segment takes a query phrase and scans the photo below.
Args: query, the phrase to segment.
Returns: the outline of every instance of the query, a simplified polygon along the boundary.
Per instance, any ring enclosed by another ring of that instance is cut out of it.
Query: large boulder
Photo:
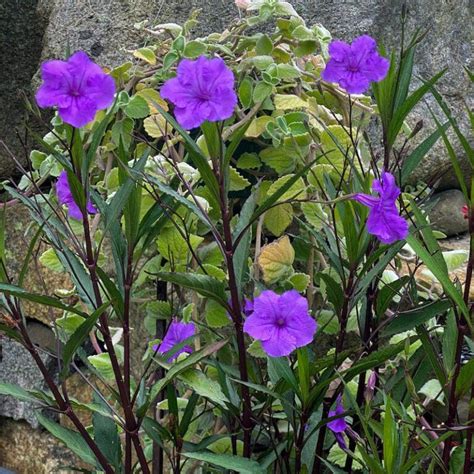
[[[68,50],[84,50],[105,67],[117,65],[129,55],[128,51],[145,42],[146,38],[134,27],[134,23],[147,20],[152,24],[172,21],[183,22],[194,8],[201,9],[201,24],[196,30],[197,35],[220,29],[239,14],[232,1],[212,0],[80,0],[73,2],[69,0],[26,0],[19,3],[15,0],[5,0],[0,7],[0,22],[6,23],[0,31],[9,52],[1,57],[0,77],[0,134],[10,143],[16,142],[11,125],[20,124],[23,116],[21,104],[15,97],[15,90],[27,88],[41,58],[64,57]],[[428,78],[447,66],[448,70],[438,85],[466,131],[469,126],[464,107],[473,105],[471,84],[463,68],[472,66],[472,35],[470,1],[466,0],[439,2],[434,9],[432,0],[412,0],[409,4],[408,34],[416,28],[428,29],[427,37],[420,47],[416,58],[415,75]],[[390,49],[399,47],[400,37],[402,0],[383,2],[376,0],[292,0],[296,10],[311,23],[321,22],[338,38],[349,40],[362,33],[368,33],[380,40]],[[442,144],[440,142],[414,173],[413,179],[439,185],[439,190],[458,186]],[[427,103],[418,107],[412,117],[412,124],[424,119],[424,129],[419,137],[425,136],[435,128],[427,104],[436,110],[433,99],[428,99]],[[0,176],[5,176],[13,169],[4,152],[0,150]],[[460,147],[456,148],[467,178],[469,169],[467,161]],[[15,150],[24,162],[26,156],[17,145]]]

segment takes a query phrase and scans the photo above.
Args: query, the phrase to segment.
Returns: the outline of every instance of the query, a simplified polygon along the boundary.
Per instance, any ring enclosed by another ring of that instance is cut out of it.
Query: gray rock
[[[433,196],[432,200],[436,202],[429,213],[430,221],[435,229],[445,233],[448,237],[451,236],[462,233],[467,232],[468,228],[468,221],[464,217],[461,210],[465,203],[464,197],[461,191],[457,190],[449,190],[438,193]]]
[[[28,351],[18,343],[4,337],[0,339],[1,354],[0,363],[0,381],[19,386],[25,389],[37,389],[41,390],[46,389],[46,385],[37,367]],[[0,395],[0,416],[6,416],[18,420],[22,419],[28,421],[34,428],[38,427],[38,422],[36,417],[36,413],[40,405],[27,401],[21,401],[13,397]],[[49,371],[55,374],[56,366],[55,359],[43,353],[42,359]]]
[[[25,101],[20,92],[31,93],[31,80],[38,68],[42,50],[42,39],[46,26],[46,18],[36,12],[38,0],[1,0],[0,5],[0,42],[2,53],[0,57],[0,138],[23,165],[27,162],[28,154],[23,147],[22,140],[28,150],[31,141],[25,134],[24,124],[25,116]],[[0,180],[15,174],[15,165],[9,154],[0,142]],[[14,129],[18,129],[21,140],[17,135]]]
[[[22,115],[20,104],[11,100],[18,85],[10,84],[13,76],[21,86],[27,85],[41,58],[63,57],[68,47],[73,51],[83,49],[104,66],[115,66],[128,57],[127,51],[146,41],[132,25],[147,18],[151,23],[184,21],[194,8],[202,8],[201,23],[196,31],[197,35],[223,28],[238,12],[231,0],[28,0],[22,2],[8,0],[0,8],[8,28],[1,28],[2,34],[11,36],[11,53],[2,57],[6,67],[0,69],[8,80],[0,83],[9,85],[0,95],[0,103],[9,101],[6,107],[0,107],[0,135],[6,130],[9,140],[13,140],[10,123],[20,123]],[[414,0],[409,3],[410,13],[409,30],[416,28],[429,29],[429,33],[420,48],[416,59],[415,74],[427,79],[446,66],[448,71],[439,83],[439,87],[466,131],[469,127],[464,107],[473,105],[471,85],[462,68],[472,66],[472,16],[469,0],[449,0],[437,2],[434,9],[432,0]],[[338,38],[349,40],[362,33],[369,33],[384,43],[389,50],[399,45],[401,0],[386,1],[372,0],[293,0],[294,8],[311,23],[321,22]],[[438,185],[439,189],[459,187],[441,142],[415,171],[413,181],[419,180]],[[419,135],[420,139],[429,134],[434,128],[427,105],[422,105],[415,110],[411,120],[413,124],[423,117],[425,127]],[[465,176],[469,176],[469,165],[460,147],[456,146]],[[12,169],[4,158],[0,162],[0,176]],[[428,99],[427,104],[436,109],[433,99]],[[29,53],[27,57],[19,53],[22,48]],[[43,34],[44,49],[39,50]]]

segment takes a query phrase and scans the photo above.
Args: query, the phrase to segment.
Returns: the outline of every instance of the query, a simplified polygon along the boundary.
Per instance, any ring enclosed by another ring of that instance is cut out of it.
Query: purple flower
[[[369,216],[367,220],[367,229],[369,233],[375,235],[383,243],[390,244],[398,240],[402,240],[406,238],[408,234],[408,224],[406,220],[400,216],[396,204],[396,200],[400,194],[400,190],[397,186],[393,175],[384,171],[380,180],[373,180],[372,189],[379,194],[379,198],[360,193],[357,194],[352,198],[370,208]]]
[[[336,82],[348,92],[352,94],[360,94],[367,91],[372,81],[378,82],[385,78],[389,68],[389,61],[378,54],[375,40],[366,34],[355,39],[350,45],[342,41],[337,40],[330,43],[329,48],[330,59],[326,67],[321,74],[322,79],[329,82]]]
[[[254,301],[252,314],[246,320],[244,324],[244,331],[252,337],[261,341],[264,351],[271,357],[288,356],[294,349],[307,345],[312,341],[317,328],[316,321],[308,314],[308,301],[295,290],[291,290],[279,295],[272,291],[266,290],[259,295]]]
[[[41,67],[41,71],[43,83],[36,94],[36,101],[40,107],[45,108],[57,106],[61,120],[75,127],[82,127],[93,120],[97,111],[105,109],[113,103],[115,91],[115,83],[113,78],[105,73],[100,67],[90,60],[85,52],[76,52],[67,61],[53,60],[44,62]]]
[[[234,88],[234,75],[221,58],[208,59],[202,56],[193,61],[185,59],[180,62],[177,69],[177,77],[166,81],[160,92],[162,97],[172,102],[175,106],[174,112],[177,120],[182,127],[188,130],[198,127],[207,120],[213,122],[224,120],[232,116],[237,102],[237,98]]]
[[[195,335],[195,326],[193,322],[185,323],[180,322],[176,319],[173,319],[160,345],[154,345],[153,350],[163,354],[167,353],[175,347],[191,337]],[[168,363],[174,360],[182,353],[192,353],[193,351],[192,346],[186,345],[178,350],[173,356],[168,359]]]
[[[56,184],[56,193],[60,204],[68,206],[68,212],[69,216],[73,218],[78,220],[82,220],[83,215],[79,207],[75,201],[71,192],[69,183],[66,171],[62,171],[60,175]],[[90,200],[89,200],[86,207],[87,212],[91,214],[96,214],[97,210],[96,209]]]
[[[348,427],[344,417],[341,417],[332,421],[327,424],[328,428],[332,431],[339,445],[343,449],[347,449],[347,446],[343,434]],[[342,404],[341,397],[342,396],[338,396],[336,403],[336,410],[329,410],[328,417],[330,418],[344,414],[345,410]]]
[[[250,316],[254,310],[254,303],[253,301],[248,299],[244,299],[244,309],[243,311],[246,317]]]

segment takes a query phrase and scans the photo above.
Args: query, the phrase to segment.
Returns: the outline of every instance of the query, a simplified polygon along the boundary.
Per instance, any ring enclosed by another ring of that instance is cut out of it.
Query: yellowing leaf
[[[258,264],[262,270],[265,283],[270,284],[274,283],[287,277],[293,271],[292,266],[295,257],[295,253],[288,236],[285,235],[279,239],[263,247],[258,257]]]
[[[139,59],[141,59],[148,63],[152,65],[156,65],[156,56],[153,50],[149,48],[145,47],[134,51],[133,56]]]
[[[302,199],[306,198],[306,186],[302,178],[300,178],[277,200],[280,202],[286,201],[292,199]],[[275,193],[289,181],[294,175],[285,175],[274,182],[270,187],[268,191],[268,197]]]
[[[303,108],[307,108],[309,103],[296,95],[288,94],[276,94],[274,97],[274,105],[277,110],[293,110]]]
[[[56,253],[54,249],[50,248],[43,253],[39,258],[40,263],[50,270],[57,272],[63,272],[64,268]]]
[[[164,131],[171,131],[171,125],[167,124],[166,120],[163,116],[159,114],[155,114],[148,117],[144,120],[144,126],[145,130],[150,137],[155,138],[161,138]]]
[[[265,115],[256,118],[253,120],[244,135],[249,138],[256,138],[260,136],[265,130],[268,123],[275,122],[273,118],[267,115]]]
[[[136,95],[140,96],[145,99],[149,107],[151,114],[158,114],[158,110],[154,107],[157,104],[166,111],[168,111],[168,105],[166,101],[162,99],[159,93],[154,89],[150,88],[146,88],[137,92]]]

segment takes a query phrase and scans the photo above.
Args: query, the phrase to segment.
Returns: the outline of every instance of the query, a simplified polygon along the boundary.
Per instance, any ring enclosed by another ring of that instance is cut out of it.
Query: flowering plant
[[[42,68],[43,83],[35,96],[39,107],[57,107],[50,131],[32,154],[32,168],[17,186],[5,186],[10,195],[30,210],[37,233],[50,246],[40,258],[41,264],[70,278],[69,292],[34,294],[2,270],[2,318],[0,330],[29,350],[48,384],[49,392],[20,392],[70,419],[74,431],[40,414],[40,422],[79,456],[89,469],[107,472],[189,472],[228,469],[239,472],[336,472],[337,466],[374,472],[406,472],[421,460],[448,467],[453,446],[449,427],[438,434],[425,416],[427,383],[454,397],[448,416],[452,425],[459,395],[459,360],[439,364],[430,335],[436,316],[469,324],[469,291],[463,295],[449,277],[448,268],[425,217],[422,193],[401,193],[409,175],[446,127],[441,127],[417,147],[402,125],[413,107],[434,85],[439,75],[410,94],[411,62],[419,37],[415,37],[398,61],[377,52],[376,42],[366,34],[349,44],[333,40],[321,25],[307,26],[289,3],[276,0],[237,2],[246,15],[223,32],[192,40],[190,32],[197,19],[193,16],[185,25],[142,25],[154,40],[134,53],[134,60],[106,72],[79,51],[66,61],[47,61]],[[27,332],[21,303],[26,300],[61,312],[52,324],[58,343],[59,374],[50,374]],[[98,396],[92,404],[68,396],[67,379],[72,371],[77,371]],[[412,277],[421,258],[442,285],[439,294],[426,294]],[[383,140],[382,155],[365,130],[372,119],[381,121]],[[271,20],[275,29],[270,33],[255,33],[255,28]],[[18,393],[10,385],[0,384],[1,393]],[[40,185],[50,178],[53,184],[48,194]],[[79,409],[93,414],[85,421],[78,416]],[[372,86],[375,100],[362,94]],[[413,259],[403,257],[409,249],[417,253]]]

